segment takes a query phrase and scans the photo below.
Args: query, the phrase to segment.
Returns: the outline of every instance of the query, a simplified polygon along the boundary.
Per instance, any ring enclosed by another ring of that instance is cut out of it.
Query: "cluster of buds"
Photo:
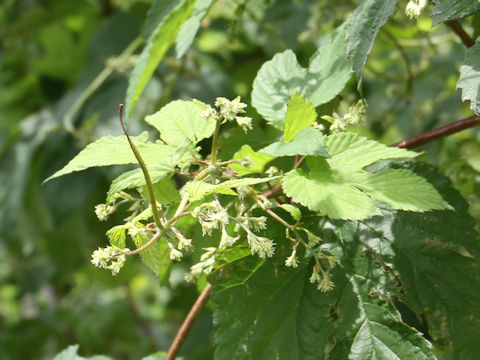
[[[107,248],[99,248],[93,252],[91,262],[95,267],[107,269],[111,271],[114,276],[118,273],[125,263],[126,259],[126,253],[130,252],[129,248],[121,249],[110,246],[105,247]]]
[[[115,212],[116,208],[117,207],[105,204],[99,204],[95,206],[95,213],[97,217],[100,221],[104,221],[107,220],[108,216]]]
[[[355,104],[350,107],[348,112],[342,117],[335,113],[331,116],[325,115],[320,118],[327,121],[331,123],[330,128],[330,132],[340,132],[345,131],[347,125],[358,125],[362,124],[365,120],[366,106],[364,102],[360,100]]]
[[[410,18],[413,19],[417,19],[420,15],[422,10],[426,7],[427,3],[427,0],[410,0],[407,5],[405,11],[406,15]]]
[[[227,212],[221,205],[217,200],[211,202],[202,204],[193,210],[192,215],[197,218],[202,228],[203,235],[207,234],[211,235],[214,229],[219,229],[223,226],[228,225],[229,221],[229,216]]]
[[[213,118],[217,121],[221,121],[223,123],[230,121],[236,121],[239,126],[246,132],[247,130],[252,129],[252,118],[245,116],[238,116],[241,114],[246,113],[244,109],[248,105],[240,101],[240,96],[239,96],[232,100],[222,97],[218,97],[215,102],[215,106],[217,107],[218,111],[213,108],[209,106],[203,113],[202,116],[206,118]]]
[[[256,235],[250,231],[247,231],[247,238],[248,242],[252,255],[257,253],[260,258],[273,257],[275,249],[275,245],[272,240],[265,237],[261,237]]]
[[[314,254],[316,262],[313,268],[312,274],[310,278],[310,282],[317,285],[317,289],[323,292],[330,291],[335,286],[331,278],[331,271],[338,263],[338,258],[334,256],[328,255],[321,253]],[[320,260],[322,260],[327,263],[322,267]]]
[[[200,256],[200,261],[191,267],[191,271],[185,275],[185,281],[192,282],[203,274],[207,275],[211,273],[214,268],[217,248],[213,247],[205,248],[204,247],[205,253]]]

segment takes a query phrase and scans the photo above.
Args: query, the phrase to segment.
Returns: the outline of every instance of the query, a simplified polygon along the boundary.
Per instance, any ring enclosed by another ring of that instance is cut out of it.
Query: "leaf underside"
[[[470,107],[477,115],[480,114],[480,42],[478,39],[474,46],[469,49],[466,55],[464,62],[460,68],[460,76],[457,85],[457,89],[462,89],[462,101],[469,100],[471,101]],[[480,2],[476,3],[480,5]]]
[[[433,19],[433,26],[437,25],[444,22],[463,18],[471,15],[480,10],[480,2],[477,0],[434,0],[435,5],[432,11],[431,15]]]

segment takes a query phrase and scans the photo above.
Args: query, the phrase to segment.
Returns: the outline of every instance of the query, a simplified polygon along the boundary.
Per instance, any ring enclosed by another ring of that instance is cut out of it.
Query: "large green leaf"
[[[206,119],[201,115],[203,110],[201,107],[191,101],[176,100],[166,105],[159,111],[152,115],[147,116],[145,120],[159,131],[163,140],[170,145],[182,145],[186,140],[190,140],[194,144],[198,143],[202,139],[210,137],[213,133],[215,128],[215,120],[212,118]]]
[[[368,247],[375,250],[384,263],[392,264],[401,282],[403,301],[418,314],[424,313],[429,323],[430,335],[442,344],[452,342],[458,359],[477,359],[480,347],[476,339],[480,338],[480,291],[480,276],[478,270],[478,259],[480,255],[480,237],[475,228],[475,223],[468,212],[468,205],[446,177],[438,173],[434,167],[423,163],[412,165],[412,170],[429,180],[446,199],[455,207],[455,211],[437,211],[426,214],[417,214],[409,212],[384,212],[384,216],[363,222],[356,232]]]
[[[138,163],[134,155],[127,140],[126,136],[105,136],[88,145],[63,168],[45,180],[46,181],[74,172],[81,171],[93,167]],[[138,149],[146,164],[156,164],[163,158],[172,155],[175,151],[174,147],[156,143],[151,143],[147,142],[148,134],[145,132],[137,137],[131,137],[131,139]]]
[[[408,157],[415,157],[416,153],[402,149],[387,147],[354,134],[342,133],[329,136],[327,140],[327,150],[331,157],[327,159],[317,158],[307,158],[307,164],[310,169],[309,173],[301,169],[295,169],[286,174],[283,180],[283,187],[287,196],[312,210],[317,211],[332,218],[351,219],[365,219],[381,213],[373,200],[382,202],[395,209],[409,210],[422,212],[434,209],[442,209],[450,207],[437,191],[422,178],[407,170],[384,169],[372,174],[362,168],[380,160]]]
[[[307,127],[298,132],[293,140],[289,142],[282,140],[274,143],[260,150],[260,152],[271,156],[279,157],[282,156],[307,155],[315,155],[329,157],[324,140],[323,134],[318,130],[311,127]]]
[[[328,39],[311,58],[308,69],[302,68],[299,64],[294,53],[290,49],[275,55],[273,59],[263,64],[254,81],[252,95],[252,104],[263,117],[272,125],[282,130],[289,100],[292,95],[299,93],[315,106],[328,102],[342,90],[351,76],[351,65],[345,54],[345,26],[340,26]]]
[[[457,83],[457,88],[462,89],[462,101],[469,100],[471,101],[470,107],[476,114],[480,114],[480,42],[478,39],[474,46],[468,50],[466,57],[460,68],[460,77]],[[478,5],[480,2],[476,1]]]
[[[288,142],[294,139],[298,132],[306,127],[310,126],[316,121],[317,115],[314,107],[312,104],[305,100],[305,98],[299,94],[294,94],[290,99],[288,103],[287,111],[285,120],[284,127],[283,139]]]
[[[176,39],[176,51],[178,59],[182,57],[191,45],[203,19],[212,5],[215,0],[196,0],[192,13],[192,15],[182,26],[180,30]]]
[[[179,31],[181,26],[190,15],[193,9],[194,0],[180,0],[176,6],[169,12],[165,10],[170,8],[160,6],[160,12],[150,13],[155,19],[154,23],[155,27],[147,41],[145,46],[137,61],[133,70],[130,76],[126,99],[126,111],[127,115],[131,115],[134,108],[142,93],[153,74],[156,68],[170,46],[175,40]],[[161,2],[157,1],[151,6],[158,6],[155,4]]]
[[[373,46],[374,42],[379,30],[387,21],[392,14],[398,1],[396,0],[364,0],[357,8],[347,22],[347,54],[352,60],[354,70],[355,70],[357,79],[360,83],[366,60]]]
[[[440,23],[456,19],[460,19],[473,14],[479,10],[480,10],[480,2],[477,0],[434,0],[435,5],[432,11],[433,25],[434,26]]]
[[[249,262],[253,257],[243,258],[227,265],[228,271],[219,272],[215,279],[214,290],[212,298],[216,306],[214,316],[216,352],[215,359],[308,359],[388,359],[434,359],[429,344],[419,333],[402,323],[400,316],[390,302],[378,295],[387,282],[385,273],[372,258],[367,255],[359,244],[346,244],[349,248],[337,250],[338,255],[346,251],[342,264],[334,274],[335,289],[324,294],[308,281],[312,267],[304,261],[297,269],[285,268],[284,260],[291,250],[287,240],[277,237],[277,253],[274,258],[259,264]],[[337,248],[340,241],[335,238]]]

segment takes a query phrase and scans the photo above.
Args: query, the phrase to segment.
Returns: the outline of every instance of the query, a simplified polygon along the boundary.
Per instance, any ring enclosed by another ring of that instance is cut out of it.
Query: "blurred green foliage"
[[[121,134],[117,119],[117,106],[124,99],[128,77],[137,55],[128,56],[119,66],[111,62],[140,34],[151,0],[101,0],[75,1],[5,0],[0,5],[0,219],[0,356],[0,360],[45,359],[72,344],[81,344],[80,353],[85,356],[104,353],[116,359],[136,359],[168,347],[179,325],[196,297],[196,288],[183,282],[184,264],[175,265],[167,284],[162,284],[138,261],[130,261],[117,277],[93,268],[89,263],[91,251],[107,243],[104,231],[121,221],[121,214],[113,216],[107,223],[98,223],[93,207],[103,201],[109,184],[124,168],[90,170],[41,185],[42,181],[60,168],[89,142],[101,136]],[[210,104],[218,96],[238,96],[250,103],[251,86],[259,67],[277,52],[292,48],[302,66],[335,27],[342,23],[356,4],[354,0],[330,1],[322,0],[264,1],[217,0],[203,21],[193,45],[180,60],[172,49],[157,69],[137,105],[129,125],[132,134],[138,134],[145,126],[141,120],[171,100],[196,98]],[[362,93],[369,105],[366,125],[356,131],[389,144],[471,115],[468,104],[463,104],[455,87],[466,49],[451,30],[442,24],[432,28],[427,9],[417,22],[406,17],[402,9],[398,9],[387,26],[380,31],[363,74]],[[480,135],[477,129],[471,129],[422,147],[428,160],[452,178],[454,185],[470,203],[472,215],[480,221]],[[210,314],[208,308],[202,314],[181,352],[187,359],[210,359],[213,353]],[[249,113],[260,126],[246,136],[241,130],[228,131],[222,139],[225,157],[235,152],[247,136],[257,149],[266,145],[268,129],[250,105]],[[108,66],[114,70],[73,116],[74,132],[65,131],[64,118],[92,82]],[[360,97],[353,79],[342,93],[342,99],[319,108],[319,115],[331,115],[332,111],[343,112]],[[480,34],[480,18],[478,14],[461,21],[469,34]]]

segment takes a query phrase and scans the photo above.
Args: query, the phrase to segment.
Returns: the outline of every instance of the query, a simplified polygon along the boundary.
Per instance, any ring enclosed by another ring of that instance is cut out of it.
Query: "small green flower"
[[[114,212],[115,212],[116,208],[113,206],[108,205],[104,204],[99,204],[95,206],[95,213],[97,217],[100,221],[104,221],[107,220],[108,216]]]

